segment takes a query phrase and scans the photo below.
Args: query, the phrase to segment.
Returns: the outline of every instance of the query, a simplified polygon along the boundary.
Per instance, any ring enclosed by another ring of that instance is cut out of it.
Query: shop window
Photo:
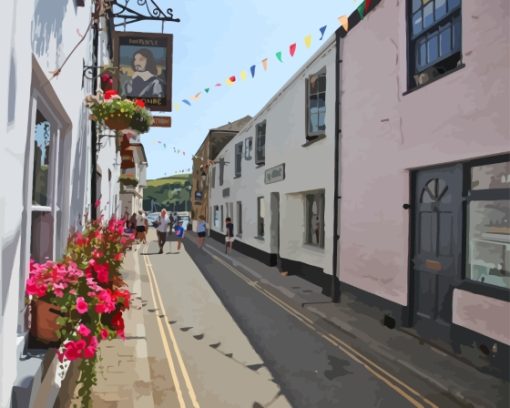
[[[219,214],[219,208],[216,204],[213,208],[213,224],[215,228],[219,229],[221,224]]]
[[[265,165],[265,150],[266,128],[266,122],[264,121],[256,125],[256,144],[255,159],[256,165]]]
[[[326,103],[326,72],[324,68],[321,71],[309,77],[307,81],[307,139],[314,139],[318,136],[325,134],[326,124],[325,126]]]
[[[410,88],[426,84],[436,77],[454,69],[460,64],[461,58],[461,0],[409,0],[409,44],[410,56],[409,60]]]
[[[316,246],[323,248],[324,246],[324,202],[325,204],[324,195],[324,191],[305,195],[306,201],[305,207],[306,221],[306,238],[305,243]]]
[[[466,278],[482,283],[510,289],[510,161],[501,162],[471,167],[471,190],[468,196],[467,233],[468,241]]]
[[[257,236],[261,238],[265,237],[264,236],[264,232],[265,212],[265,202],[264,197],[258,197],[257,200]]]

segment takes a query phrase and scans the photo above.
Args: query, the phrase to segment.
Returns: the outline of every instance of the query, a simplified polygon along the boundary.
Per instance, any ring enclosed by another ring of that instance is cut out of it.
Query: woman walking
[[[146,232],[148,223],[145,215],[142,210],[139,210],[138,214],[136,218],[136,223],[137,239],[143,243],[144,245],[146,242]]]
[[[198,239],[198,247],[201,248],[204,246],[205,240],[207,233],[207,223],[206,223],[204,215],[200,215],[197,227]]]

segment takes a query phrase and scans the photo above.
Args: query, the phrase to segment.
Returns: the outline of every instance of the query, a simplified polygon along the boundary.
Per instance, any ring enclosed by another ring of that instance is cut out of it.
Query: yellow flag
[[[344,29],[347,32],[349,28],[348,17],[344,15],[345,16],[338,17],[338,19],[341,25]]]
[[[304,39],[305,44],[306,48],[310,48],[312,40],[312,38],[311,34],[308,34]]]
[[[246,71],[242,70],[240,73],[240,76],[242,80],[245,80],[247,77],[247,75]]]
[[[177,113],[180,109],[180,105],[179,103],[175,103],[174,105],[174,109]]]
[[[228,77],[225,82],[227,85],[232,85],[232,82]]]

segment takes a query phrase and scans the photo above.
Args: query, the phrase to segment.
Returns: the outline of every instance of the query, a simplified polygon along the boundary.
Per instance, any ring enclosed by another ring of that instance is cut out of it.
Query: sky
[[[174,108],[172,113],[152,113],[156,115],[170,115],[172,119],[172,128],[153,128],[141,138],[148,158],[147,178],[152,179],[186,172],[192,168],[192,156],[197,151],[210,129],[218,127],[248,115],[255,116],[263,107],[307,60],[331,37],[340,25],[338,17],[349,14],[360,4],[362,0],[319,0],[307,2],[300,0],[155,0],[161,8],[172,7],[175,18],[181,18],[180,23],[165,23],[164,32],[173,34],[173,62],[172,101],[180,105],[178,111]],[[161,22],[142,22],[128,25],[125,31],[161,32]],[[304,39],[310,33],[312,37],[311,48],[305,48]],[[289,53],[289,46],[292,42],[297,44],[296,51],[292,58]],[[234,74],[236,82],[229,86],[224,82]],[[268,70],[264,71],[261,62],[264,58],[268,58]],[[242,70],[247,71],[247,79],[242,81],[239,75]],[[279,62],[274,54],[281,50],[283,62]],[[321,34],[319,28],[327,26],[323,39],[319,41]],[[256,65],[255,76],[251,78],[250,69],[251,65]],[[201,95],[198,101],[191,100],[199,91]],[[187,99],[192,106],[185,105],[181,99]],[[204,92],[205,88],[210,88],[209,93]]]

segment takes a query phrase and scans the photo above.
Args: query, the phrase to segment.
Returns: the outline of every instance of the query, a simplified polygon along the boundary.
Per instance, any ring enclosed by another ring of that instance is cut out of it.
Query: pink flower
[[[79,314],[83,314],[87,312],[88,310],[88,305],[84,299],[83,297],[78,297],[76,300],[76,310],[77,310]]]
[[[97,275],[97,280],[102,283],[107,283],[109,280],[109,268],[107,264],[95,264],[94,267],[93,267]]]
[[[91,330],[86,326],[82,324],[80,324],[77,330],[77,331],[81,336],[86,337],[90,335],[91,334]]]
[[[84,352],[84,357],[87,358],[92,358],[95,356],[97,348],[98,342],[97,338],[94,336],[92,336],[89,342],[88,346],[85,347]]]
[[[114,256],[114,260],[118,262],[122,261],[123,259],[123,253],[118,253]]]

